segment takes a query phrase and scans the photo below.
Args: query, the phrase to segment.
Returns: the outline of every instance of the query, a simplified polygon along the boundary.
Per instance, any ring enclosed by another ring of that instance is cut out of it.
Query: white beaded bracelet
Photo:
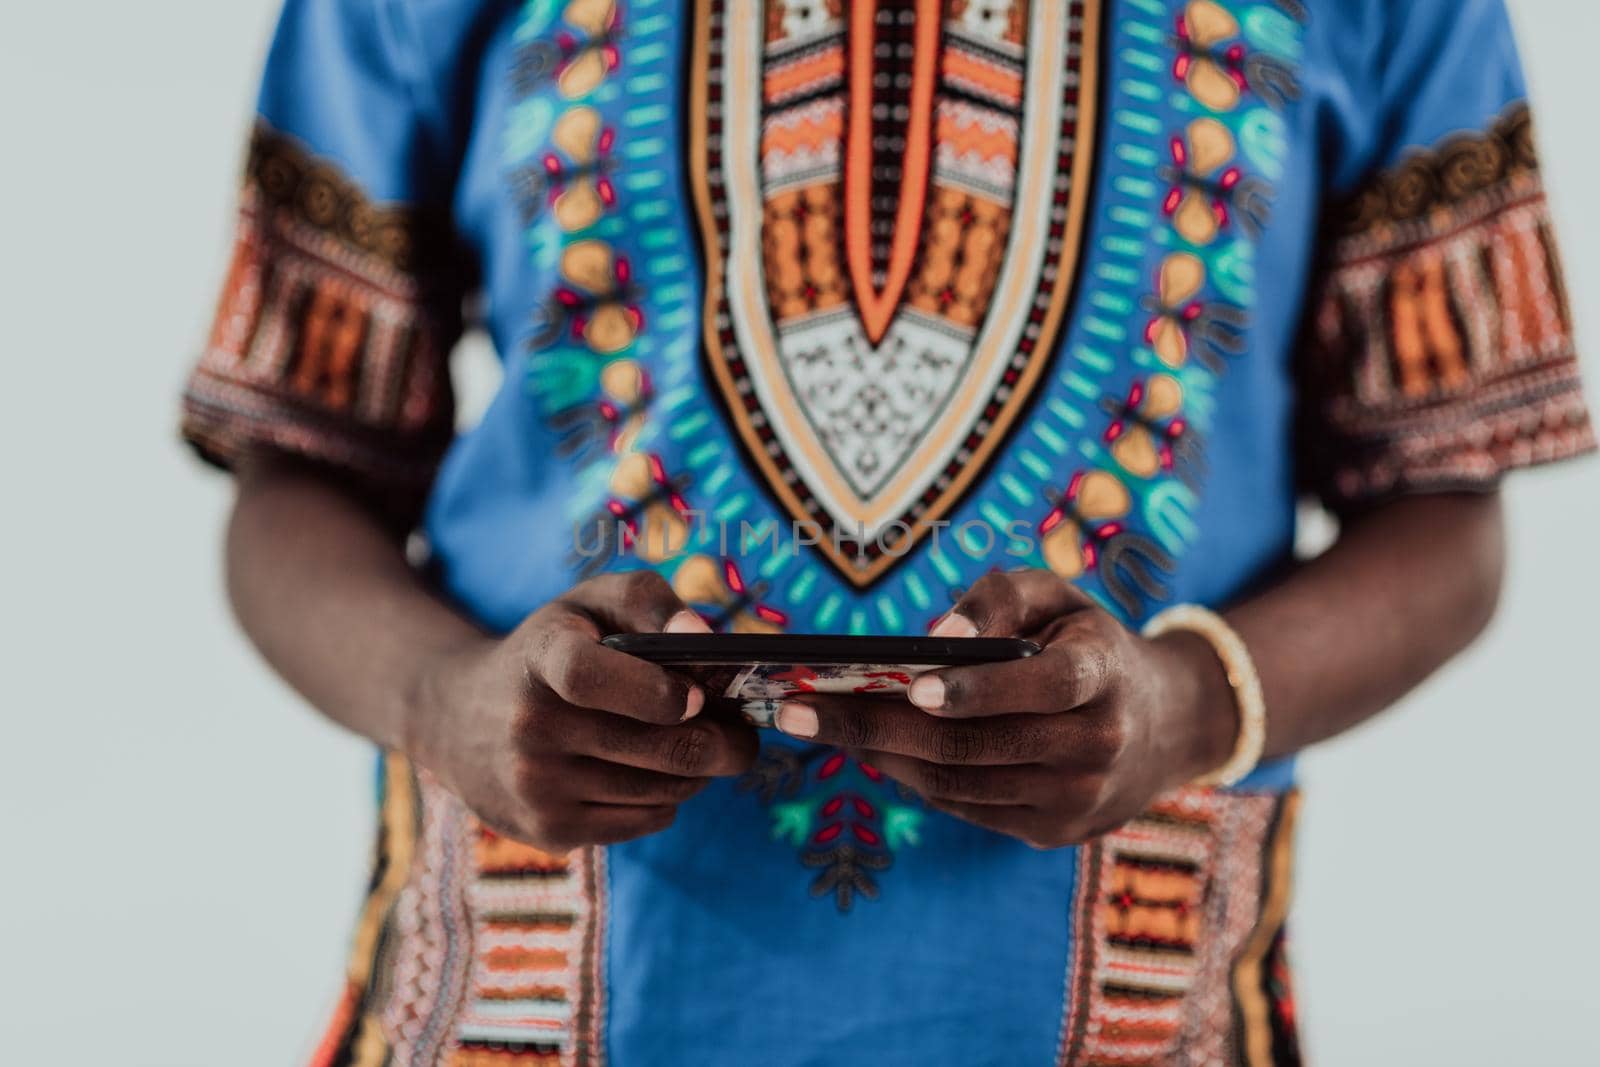
[[[1239,729],[1233,753],[1222,766],[1194,781],[1199,786],[1232,786],[1249,774],[1261,760],[1266,740],[1266,710],[1261,681],[1248,649],[1236,631],[1216,613],[1196,604],[1180,604],[1163,610],[1148,621],[1141,634],[1150,640],[1176,630],[1194,632],[1207,640],[1222,663],[1234,697],[1239,719]]]

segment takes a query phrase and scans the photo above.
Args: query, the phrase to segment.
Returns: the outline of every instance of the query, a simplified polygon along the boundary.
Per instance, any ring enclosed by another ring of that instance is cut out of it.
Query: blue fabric
[[[1075,859],[1071,849],[1045,853],[960,823],[941,820],[935,839],[900,852],[882,901],[860,900],[849,913],[806,897],[791,845],[748,817],[753,799],[722,784],[683,809],[672,832],[609,849],[613,917],[608,957],[611,1048],[620,1063],[925,1064],[931,1062],[1051,1063],[1061,1025]]]
[[[824,779],[825,752],[767,801],[756,788],[723,782],[685,806],[669,832],[608,850],[607,1035],[612,1063],[786,1064],[1052,1063],[1058,1048],[1071,950],[1076,850],[1041,852],[924,809],[848,760]],[[455,442],[434,489],[425,527],[450,594],[485,625],[504,631],[574,583],[573,528],[610,498],[612,463],[564,459],[550,415],[593,393],[598,362],[569,334],[535,341],[571,242],[547,212],[525,221],[511,178],[552,151],[552,130],[567,102],[550,83],[515,89],[511,71],[530,43],[574,37],[559,3],[289,1],[260,102],[265,118],[337,163],[377,199],[448,204],[481,269],[486,325],[505,363],[505,383],[482,421]],[[1523,89],[1500,2],[1324,3],[1302,26],[1272,3],[1230,2],[1247,46],[1293,70],[1300,96],[1274,108],[1251,95],[1227,120],[1244,174],[1270,187],[1271,218],[1258,239],[1232,228],[1202,254],[1217,298],[1249,312],[1244,351],[1213,376],[1190,364],[1181,375],[1209,471],[1196,490],[1171,477],[1136,487],[1135,523],[1178,561],[1161,594],[1125,611],[1092,572],[1080,584],[1133,624],[1168,602],[1228,603],[1290,559],[1294,521],[1295,346],[1325,201],[1385,164],[1456,129],[1480,129]],[[1108,466],[1099,401],[1160,370],[1140,332],[1148,314],[1139,310],[1162,258],[1180,245],[1159,213],[1172,137],[1206,113],[1170,75],[1173,0],[1123,0],[1107,7],[1095,189],[1069,327],[1029,413],[949,521],[1037,521],[1073,470]],[[785,521],[717,402],[702,353],[703,262],[684,167],[683,83],[690,18],[678,0],[628,0],[618,69],[584,100],[617,135],[614,207],[584,235],[625,256],[643,295],[643,328],[625,355],[647,370],[658,398],[635,446],[692,477],[694,504],[724,521]],[[949,605],[949,591],[1012,559],[971,551],[951,538],[940,552],[923,545],[875,587],[859,592],[810,552],[735,560],[797,631],[918,633]],[[806,861],[826,797],[872,814],[839,823],[867,855],[888,860],[844,900]],[[1262,766],[1245,787],[1276,792],[1293,784],[1292,760]],[[767,754],[780,760],[797,746],[775,737]]]

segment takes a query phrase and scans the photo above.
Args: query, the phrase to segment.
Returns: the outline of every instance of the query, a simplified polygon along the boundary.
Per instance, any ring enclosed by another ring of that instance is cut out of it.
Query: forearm
[[[1260,674],[1269,717],[1265,756],[1284,756],[1347,730],[1393,704],[1471,642],[1487,624],[1497,603],[1504,563],[1503,527],[1498,493],[1419,496],[1396,501],[1346,524],[1338,543],[1321,556],[1302,565],[1274,585],[1225,613],[1227,619],[1245,642]],[[1209,757],[1228,755],[1237,723],[1231,696],[1213,655],[1206,664],[1208,721],[1219,725],[1209,742]]]
[[[243,463],[238,476],[238,493],[227,537],[227,586],[234,610],[244,630],[271,665],[312,704],[339,723],[385,747],[406,749],[418,701],[417,689],[425,664],[483,637],[482,631],[429,592],[407,563],[399,539],[353,495],[312,470],[274,459]]]
[[[1284,756],[1350,728],[1392,704],[1470,642],[1489,620],[1498,595],[1504,550],[1498,495],[1431,495],[1397,501],[1348,524],[1332,549],[1226,613],[1252,653],[1269,707],[1266,756]],[[248,635],[278,672],[314,705],[343,725],[387,747],[405,748],[417,714],[418,683],[427,664],[484,639],[483,632],[428,591],[407,563],[398,540],[356,498],[311,471],[278,462],[254,462],[240,471],[238,496],[228,536],[228,587],[235,610]],[[1209,646],[1191,635],[1175,642],[1192,667],[1202,709],[1192,746],[1196,767],[1218,766],[1230,751],[1238,724],[1231,691]]]

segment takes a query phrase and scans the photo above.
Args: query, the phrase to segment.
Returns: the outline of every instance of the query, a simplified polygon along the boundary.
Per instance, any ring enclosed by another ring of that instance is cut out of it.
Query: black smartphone
[[[917,674],[943,667],[977,665],[1021,659],[1039,653],[1038,645],[1022,639],[858,636],[794,634],[616,634],[603,639],[606,647],[656,663],[692,677],[705,689],[707,696],[735,709],[758,726],[769,726],[783,700],[809,693],[853,694],[886,696],[903,693]]]

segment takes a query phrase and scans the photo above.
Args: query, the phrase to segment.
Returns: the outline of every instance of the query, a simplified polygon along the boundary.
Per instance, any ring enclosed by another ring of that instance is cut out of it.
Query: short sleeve
[[[1336,198],[1324,239],[1319,280],[1310,296],[1307,338],[1299,379],[1298,456],[1303,486],[1337,509],[1400,493],[1491,488],[1509,470],[1576,456],[1596,447],[1577,369],[1570,315],[1511,31],[1501,0],[1388,4],[1394,19],[1379,42],[1377,110],[1371,117],[1371,161],[1357,187]]]
[[[451,179],[430,103],[412,74],[403,34],[376,0],[288,0],[269,54],[243,181],[231,258],[208,343],[189,379],[182,403],[182,434],[205,458],[226,468],[254,449],[287,453],[336,468],[387,497],[416,501],[426,489],[453,430],[453,406],[446,361],[460,330],[466,270],[452,235],[448,207]]]

